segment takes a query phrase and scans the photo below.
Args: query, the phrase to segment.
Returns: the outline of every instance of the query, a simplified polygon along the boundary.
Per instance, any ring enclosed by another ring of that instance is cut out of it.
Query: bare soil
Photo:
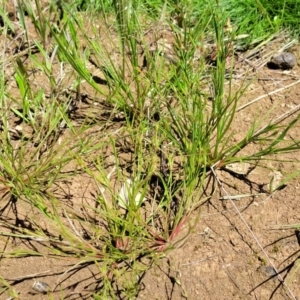
[[[188,239],[182,246],[166,253],[164,257],[146,273],[141,282],[141,289],[136,299],[189,299],[193,300],[202,299],[292,299],[291,293],[300,300],[300,286],[299,257],[300,233],[296,228],[282,229],[281,224],[300,224],[300,209],[298,203],[300,192],[300,186],[297,179],[290,181],[282,189],[270,194],[268,186],[275,171],[285,175],[291,173],[294,163],[298,162],[298,153],[292,153],[260,165],[254,166],[249,174],[243,175],[218,169],[216,173],[225,190],[231,196],[250,194],[250,196],[234,200],[238,213],[229,200],[224,199],[224,190],[220,189],[191,217],[191,223],[196,222]],[[73,270],[73,265],[77,260],[33,256],[16,259],[0,259],[0,275],[11,284],[19,294],[19,299],[50,299],[49,295],[36,292],[31,287],[36,280],[47,283],[55,292],[51,293],[51,299],[91,299],[90,293],[98,288],[97,283],[99,276],[96,265],[86,265]],[[260,100],[238,112],[232,128],[234,132],[233,141],[238,141],[254,119],[268,115],[267,120],[280,115],[299,104],[299,84],[270,95],[271,92],[296,82],[300,77],[300,68],[298,64],[291,71],[271,70],[264,64],[256,68],[235,57],[237,63],[235,75],[232,80],[233,88],[237,90],[241,84],[246,82],[250,85],[240,101],[240,107],[262,95],[267,95]],[[99,126],[94,126],[90,134],[92,138],[99,139],[105,122],[107,130],[116,131],[122,128],[124,120],[99,96],[87,84],[83,84],[81,93],[85,96],[85,100],[78,103],[72,119],[79,123],[83,121],[98,122]],[[90,176],[78,174],[70,181],[63,182],[55,189],[55,195],[74,210],[80,211],[81,203],[92,203],[99,190]],[[3,33],[0,37],[1,47],[7,57],[17,54],[25,50],[15,49],[23,43],[22,38],[7,46],[6,37]],[[123,140],[117,146],[120,156],[120,165],[126,168],[130,162],[130,154],[124,150],[127,141]],[[107,148],[102,155],[106,160],[107,171],[111,169],[115,157],[111,149]],[[47,89],[48,83],[42,73],[33,73],[31,80]],[[70,83],[74,78],[74,73],[70,67],[62,86],[67,91],[71,87]],[[282,47],[283,41],[276,41],[263,49],[267,53],[275,52]],[[24,242],[17,239],[13,242],[16,247],[39,247],[38,243]],[[13,214],[5,210],[5,200],[1,204],[1,218],[12,220]],[[13,80],[8,83],[11,95],[19,96],[17,85]],[[1,251],[9,250],[11,239],[1,238]],[[294,45],[290,50],[300,62],[300,45]],[[26,206],[19,210],[18,218],[26,220]],[[105,80],[95,65],[90,68],[100,79]],[[12,128],[20,125],[16,117],[12,115],[11,124]],[[266,254],[277,269],[281,277],[277,276],[265,255]],[[297,127],[289,135],[299,140],[299,132]],[[252,145],[245,150],[245,154],[251,153],[258,145]],[[165,37],[171,46],[173,41],[168,30]],[[68,138],[69,133],[65,131],[60,137],[60,142]],[[262,58],[259,55],[251,60],[253,65]],[[118,53],[111,51],[113,59],[118,61]],[[6,70],[6,76],[13,75],[13,68]],[[152,28],[152,36],[156,40],[156,31]],[[258,246],[258,241],[266,252],[264,254]],[[288,163],[281,162],[281,158],[290,159]],[[0,299],[7,299],[7,295],[2,293]],[[254,233],[257,240],[250,234],[249,227]],[[270,111],[274,104],[278,104],[275,110]],[[32,40],[37,36],[32,30]],[[151,35],[146,37],[151,44]],[[247,222],[249,229],[245,225],[242,218]],[[283,278],[288,288],[281,282]],[[99,80],[99,85],[106,82]],[[12,14],[13,21],[18,22]]]

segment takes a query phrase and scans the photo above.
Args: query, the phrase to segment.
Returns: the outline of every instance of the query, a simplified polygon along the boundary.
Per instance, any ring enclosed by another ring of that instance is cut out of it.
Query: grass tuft
[[[288,13],[298,5],[287,1],[272,5],[259,1],[192,1],[174,2],[116,0],[111,2],[95,1],[76,1],[72,4],[43,6],[39,1],[18,4],[19,24],[26,51],[9,57],[3,52],[1,74],[1,125],[0,190],[3,196],[1,211],[1,240],[8,245],[1,252],[2,259],[37,256],[67,260],[71,262],[62,275],[94,265],[98,270],[97,286],[89,295],[96,299],[135,298],[139,292],[143,276],[168,251],[184,244],[200,218],[200,206],[211,198],[217,187],[211,187],[212,169],[225,167],[229,164],[242,162],[257,165],[269,160],[276,160],[277,156],[299,150],[299,141],[290,137],[290,132],[298,126],[299,115],[295,116],[296,111],[272,119],[271,114],[253,120],[237,141],[233,124],[239,116],[240,102],[249,85],[243,82],[238,88],[233,86],[235,51],[252,47],[280,30],[282,26],[293,26],[295,19]],[[86,196],[72,198],[72,193],[65,192],[78,177],[80,181],[79,187],[85,189],[85,178],[92,182],[93,190]],[[15,35],[14,26],[5,10],[0,11],[8,46]],[[1,277],[0,283],[3,291],[15,296],[13,288],[6,279]],[[294,169],[290,176],[283,179],[277,189],[299,174]],[[62,288],[63,279],[49,294],[50,298]],[[247,39],[240,43],[236,36],[247,33]],[[246,18],[242,12],[251,7]],[[23,243],[12,244],[12,239]],[[249,145],[259,145],[248,150]]]

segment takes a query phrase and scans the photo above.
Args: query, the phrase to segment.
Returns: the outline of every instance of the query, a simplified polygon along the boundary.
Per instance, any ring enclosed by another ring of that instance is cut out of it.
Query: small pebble
[[[285,70],[292,69],[296,64],[296,59],[295,55],[289,52],[283,52],[273,56],[269,63],[268,61],[268,63],[267,66],[272,69],[280,69]]]
[[[276,273],[275,269],[271,266],[267,266],[265,269],[265,272],[270,276],[275,276],[276,274]]]
[[[36,291],[40,293],[46,293],[50,291],[51,289],[49,285],[47,283],[39,281],[35,281],[32,286],[32,288]]]

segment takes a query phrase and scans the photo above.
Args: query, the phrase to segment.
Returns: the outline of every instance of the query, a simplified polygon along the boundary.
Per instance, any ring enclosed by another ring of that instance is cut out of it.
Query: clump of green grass
[[[254,121],[238,142],[232,142],[233,131],[232,124],[237,115],[238,103],[247,86],[242,86],[236,91],[225,89],[226,61],[231,54],[234,35],[224,29],[231,14],[226,14],[226,2],[220,3],[209,2],[204,8],[189,1],[176,5],[165,6],[158,18],[157,30],[170,30],[174,52],[171,60],[165,51],[170,41],[162,40],[162,47],[153,49],[156,39],[151,46],[144,37],[147,24],[145,7],[157,4],[126,1],[113,1],[113,15],[106,14],[107,6],[103,7],[104,21],[116,20],[115,33],[106,37],[106,42],[91,39],[85,27],[87,15],[67,6],[60,24],[54,27],[44,18],[41,6],[27,8],[27,13],[36,29],[39,39],[34,42],[36,53],[28,52],[28,64],[19,57],[12,62],[18,94],[5,85],[6,73],[2,70],[2,149],[0,176],[1,189],[8,199],[5,210],[22,204],[27,211],[26,219],[31,224],[26,228],[10,223],[8,218],[1,221],[3,227],[2,238],[11,237],[38,242],[45,252],[13,247],[1,253],[3,257],[20,257],[30,255],[41,255],[62,258],[77,258],[77,262],[66,272],[93,264],[98,265],[101,285],[93,294],[95,300],[121,297],[134,298],[139,292],[139,283],[143,275],[166,251],[182,245],[198,220],[190,217],[208,198],[203,191],[211,174],[211,168],[222,168],[232,162],[254,162],[271,159],[274,155],[299,150],[298,141],[287,139],[289,131],[297,125],[299,115],[286,124],[281,118],[270,122],[265,118]],[[81,211],[68,207],[55,192],[54,186],[79,174],[89,175],[99,187],[92,203],[83,203]],[[87,117],[78,123],[70,107],[82,101],[82,90],[88,85],[110,110],[105,121]],[[105,87],[98,85],[86,67],[91,52],[98,60],[106,83]],[[204,46],[206,36],[213,40],[216,49],[214,66],[206,64],[205,57],[197,54]],[[43,72],[47,91],[35,87],[31,71],[36,68]],[[64,76],[57,78],[57,64],[65,73],[64,65],[73,67],[68,79],[73,82],[65,88]],[[252,143],[260,144],[260,149],[247,155],[239,155],[242,150]],[[118,129],[112,129],[117,114],[123,115]],[[204,81],[212,84],[211,95],[204,91]],[[105,149],[110,149],[113,165],[108,165]],[[14,117],[18,119],[22,127],[12,131]],[[171,15],[180,11],[179,21],[174,24]],[[125,202],[120,193],[123,187],[127,194]],[[45,218],[47,229],[40,224],[39,218]],[[112,52],[119,54],[119,61],[112,59]],[[147,65],[141,68],[141,54]],[[66,97],[60,97],[65,90],[71,90]],[[123,163],[125,152],[130,158]],[[80,37],[86,44],[82,49]],[[29,128],[30,134],[26,134],[25,128]],[[96,26],[91,29],[98,34]],[[22,26],[26,31],[26,21]]]
[[[299,3],[292,1],[274,1],[256,0],[238,1],[224,0],[220,2],[220,6],[223,8],[232,24],[233,29],[237,35],[244,34],[248,34],[249,38],[241,40],[242,46],[246,48],[250,46],[250,47],[260,43],[267,39],[271,35],[278,32],[281,28],[288,28],[297,34],[298,30],[297,22],[299,11]]]

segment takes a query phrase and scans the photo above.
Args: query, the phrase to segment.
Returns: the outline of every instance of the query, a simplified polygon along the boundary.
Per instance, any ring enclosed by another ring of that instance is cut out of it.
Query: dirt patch
[[[147,299],[151,294],[154,299],[216,299],[291,299],[289,292],[283,287],[281,282],[274,274],[271,267],[240,218],[230,204],[223,200],[215,199],[202,208],[200,221],[187,242],[181,249],[176,249],[167,255],[168,264],[162,261],[161,268],[156,268],[148,273],[144,280],[145,290],[141,292],[138,299]],[[243,217],[254,233],[273,263],[279,271],[281,276],[289,283],[289,287],[295,295],[299,295],[299,277],[297,260],[299,253],[299,244],[298,231],[277,229],[276,225],[298,223],[299,221],[297,205],[298,183],[294,182],[283,190],[270,197],[266,196],[240,200],[236,204]],[[245,193],[248,189],[235,179],[227,176],[226,183],[230,178],[237,190],[232,195]]]

